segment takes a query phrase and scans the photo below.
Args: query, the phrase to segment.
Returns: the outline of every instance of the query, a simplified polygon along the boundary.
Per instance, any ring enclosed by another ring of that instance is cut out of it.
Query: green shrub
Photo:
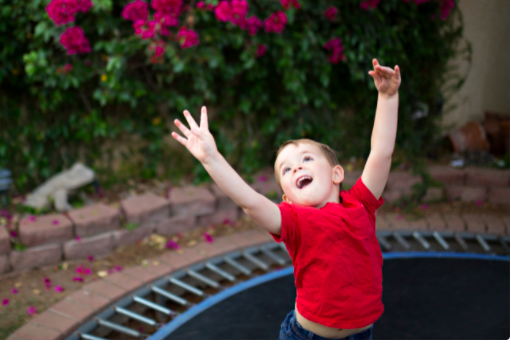
[[[365,157],[370,151],[370,138],[376,106],[377,92],[369,74],[372,58],[378,58],[381,65],[400,66],[403,79],[400,91],[400,109],[397,148],[411,158],[422,155],[437,136],[442,103],[448,95],[447,84],[454,90],[464,81],[448,64],[462,45],[462,17],[456,5],[445,21],[439,18],[443,1],[434,0],[418,5],[414,1],[386,0],[369,10],[362,9],[359,0],[302,1],[299,9],[291,6],[286,11],[278,0],[249,1],[248,17],[254,15],[263,20],[279,10],[287,14],[287,23],[282,33],[266,32],[263,27],[253,36],[230,22],[219,22],[213,12],[192,6],[179,16],[179,26],[186,26],[198,34],[199,44],[184,49],[176,39],[178,27],[170,27],[171,36],[162,37],[164,54],[155,59],[155,38],[143,39],[135,35],[131,22],[122,18],[121,13],[128,1],[94,0],[91,10],[77,13],[75,21],[57,26],[46,11],[49,0],[0,0],[0,85],[0,165],[12,169],[18,191],[26,191],[79,159],[99,172],[102,180],[111,177],[111,168],[98,166],[106,143],[120,141],[131,145],[132,135],[139,139],[140,147],[135,150],[144,160],[131,174],[146,178],[157,177],[158,166],[174,157],[166,148],[164,136],[177,129],[172,120],[177,117],[186,124],[182,111],[188,108],[198,122],[200,105],[210,106],[210,128],[220,150],[240,173],[251,173],[260,168],[273,165],[276,148],[286,139],[304,137],[327,143],[346,157]],[[81,27],[90,44],[91,52],[69,55],[59,40],[64,31],[73,26]],[[334,38],[342,39],[344,59],[335,64],[330,62],[324,44]],[[195,160],[194,182],[206,181],[210,178],[200,164]],[[333,4],[339,10],[334,21],[325,18],[325,11]],[[412,115],[427,106],[428,116],[414,120]],[[263,56],[255,57],[261,44],[268,48]],[[470,59],[470,45],[465,45],[464,53]]]

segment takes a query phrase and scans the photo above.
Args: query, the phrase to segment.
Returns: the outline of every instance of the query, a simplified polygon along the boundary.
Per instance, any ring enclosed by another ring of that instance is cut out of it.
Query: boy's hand
[[[183,112],[190,126],[191,131],[177,119],[173,120],[175,124],[187,138],[187,140],[176,133],[172,132],[173,137],[187,148],[190,153],[202,163],[206,162],[217,154],[218,152],[214,139],[208,128],[207,111],[205,105],[201,109],[201,125],[199,128],[191,114],[186,110]]]
[[[375,85],[380,94],[387,96],[391,96],[396,93],[400,85],[401,81],[400,70],[398,66],[396,65],[393,70],[390,68],[379,65],[377,59],[373,59],[373,63],[374,71],[367,72],[373,77]]]

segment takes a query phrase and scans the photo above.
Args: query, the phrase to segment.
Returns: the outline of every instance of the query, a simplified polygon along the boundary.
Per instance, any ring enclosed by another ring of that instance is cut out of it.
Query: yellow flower
[[[107,79],[107,76],[104,74],[102,76],[101,74],[101,79],[104,83]]]
[[[152,121],[152,124],[155,125],[157,125],[161,123],[161,118],[157,117],[158,118],[154,118]]]

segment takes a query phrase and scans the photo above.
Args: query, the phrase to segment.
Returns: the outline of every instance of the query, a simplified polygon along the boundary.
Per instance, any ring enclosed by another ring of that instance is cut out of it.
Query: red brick
[[[199,244],[191,249],[197,252],[206,258],[210,258],[222,255],[229,252],[237,250],[238,248],[237,244],[231,241],[228,237],[224,236],[217,239],[214,238],[212,243],[204,242],[199,243]]]
[[[125,269],[122,273],[135,279],[140,280],[145,284],[148,284],[156,280],[162,276],[172,272],[172,270],[168,271],[161,275],[158,271],[148,269],[142,266],[136,266]],[[154,266],[151,262],[147,268],[154,267],[159,267],[162,265]],[[173,269],[172,267],[168,269]]]
[[[70,220],[62,214],[50,214],[46,215],[36,216],[34,222],[31,222],[28,217],[21,219],[19,227],[19,236],[22,244],[28,247],[64,241],[73,238],[73,226]],[[58,224],[53,224],[54,220],[58,221]]]
[[[151,272],[155,275],[158,275],[158,277],[162,277],[171,273],[175,271],[176,270],[173,266],[168,263],[164,262],[155,262],[158,264],[154,264],[155,260],[156,259],[152,260],[151,260],[150,264],[146,267],[143,267],[147,270]]]
[[[201,215],[210,214],[215,211],[216,204],[216,200],[212,193],[206,188],[188,186],[186,187],[173,188],[171,191],[169,200],[171,204],[172,215]]]
[[[143,225],[131,230],[119,230],[112,232],[114,244],[115,248],[121,245],[128,245],[136,243],[137,240],[141,240],[146,237],[152,234],[154,230],[154,226],[150,225]]]
[[[217,202],[216,210],[222,210],[237,209],[237,204],[214,182],[212,182],[210,186],[211,191],[214,197],[216,198]]]
[[[113,236],[111,232],[81,239],[80,241],[74,240],[69,241],[65,243],[63,247],[64,251],[64,255],[65,259],[74,259],[85,258],[91,255],[94,256],[99,256],[109,254],[113,250],[114,244]]]
[[[121,206],[126,216],[126,221],[129,223],[134,223],[141,225],[157,223],[169,217],[170,202],[166,199],[149,192],[142,195],[135,196],[121,201]]]
[[[84,286],[82,289],[89,292],[93,292],[98,295],[102,296],[110,300],[117,300],[121,298],[129,292],[119,287],[108,282],[103,279]]]
[[[498,204],[504,204],[509,205],[510,203],[510,189],[508,188],[498,187],[500,188],[489,188],[488,197],[488,202]]]
[[[426,220],[425,220],[428,226],[428,230],[433,231],[443,231],[447,229],[447,226],[445,221],[440,214],[433,214],[428,216],[427,215]]]
[[[418,176],[415,176],[408,172],[404,171],[392,171],[389,175],[386,186],[386,189],[391,190],[411,190],[413,185],[422,183],[422,177]]]
[[[9,234],[7,230],[1,225],[0,226],[0,255],[4,255],[9,253],[11,251],[11,247]]]
[[[410,225],[403,215],[395,213],[386,213],[386,218],[390,224],[391,228],[391,230],[396,231],[409,231],[410,229]]]
[[[427,189],[426,195],[422,198],[422,202],[432,202],[439,201],[443,199],[443,189],[438,187],[432,187]]]
[[[205,257],[199,253],[189,248],[182,248],[183,253],[178,253],[172,250],[154,259],[164,265],[167,264],[174,268],[175,270],[184,268],[196,263],[203,261]]]
[[[142,286],[144,282],[140,279],[132,277],[121,272],[119,272],[108,276],[103,279],[108,282],[121,288],[126,292],[130,292]]]
[[[100,203],[78,209],[72,210],[68,213],[69,218],[72,220],[75,226],[75,235],[82,237],[88,237],[93,235],[115,230],[119,228],[120,224],[120,214],[119,210],[101,203]]]
[[[238,218],[238,209],[231,209],[229,210],[218,210],[212,214],[208,215],[198,216],[198,225],[207,227],[213,225],[219,224],[223,224],[227,220],[230,222],[235,222]]]
[[[80,290],[73,293],[66,297],[66,299],[70,299],[87,307],[95,311],[103,309],[108,306],[111,302],[110,300],[91,291],[91,292],[84,290]]]
[[[51,311],[46,311],[29,321],[32,324],[39,325],[39,326],[60,331],[63,335],[67,335],[74,331],[79,325],[79,321],[78,320],[63,316]]]
[[[0,274],[7,272],[10,270],[9,259],[9,255],[5,254],[7,255],[1,255],[0,258]]]
[[[49,311],[52,311],[59,314],[75,319],[81,323],[83,323],[91,317],[95,311],[91,307],[85,306],[74,301],[69,299],[64,299],[54,305],[50,307]]]
[[[251,246],[269,242],[274,240],[273,239],[270,234],[266,231],[262,229],[255,229],[257,230],[252,230],[240,232],[239,234],[244,237],[250,241],[252,245]]]
[[[510,171],[508,170],[495,169],[474,167],[469,167],[465,169],[467,175],[466,182],[467,185],[475,186],[498,187],[505,187],[509,188],[510,178]]]
[[[479,201],[483,202],[487,200],[488,194],[487,188],[483,187],[476,187],[455,185],[446,186],[447,193],[449,197],[455,199],[460,198],[464,202],[475,202]]]
[[[465,183],[466,176],[466,172],[464,170],[455,168],[448,166],[429,166],[428,169],[430,176],[434,179],[443,183],[447,186],[452,184],[461,185]]]
[[[407,191],[403,190],[386,190],[382,195],[382,199],[383,197],[384,201],[390,204],[392,204],[404,196],[405,196]]]
[[[391,226],[388,220],[387,219],[386,214],[377,214],[376,217],[376,231],[387,231],[391,229]]]
[[[40,267],[50,264],[56,263],[62,260],[62,250],[60,244],[48,244],[40,246],[37,247],[29,248],[23,251],[12,251],[9,256],[9,260],[11,267],[15,270],[28,269]]]
[[[428,227],[425,219],[420,219],[416,220],[408,220],[408,223],[411,231],[424,231],[428,230]]]
[[[175,215],[160,222],[156,227],[156,233],[168,236],[177,234],[187,232],[191,230],[197,226],[197,216],[193,215],[192,216],[186,215]]]
[[[14,336],[20,339],[27,340],[55,340],[62,339],[63,333],[57,330],[51,329],[33,324],[27,323],[13,333]]]
[[[487,232],[488,234],[497,235],[506,235],[506,226],[502,220],[503,219],[494,216],[484,215],[484,219],[487,226]]]
[[[465,224],[464,222],[458,215],[454,214],[445,214],[444,217],[445,220],[447,225],[447,229],[448,231],[459,232],[464,232],[465,230]]]
[[[461,218],[465,221],[467,232],[473,233],[482,234],[486,233],[486,224],[483,215],[463,214]]]

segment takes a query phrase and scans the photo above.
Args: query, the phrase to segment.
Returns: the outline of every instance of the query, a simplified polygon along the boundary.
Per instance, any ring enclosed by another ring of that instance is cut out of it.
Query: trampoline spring
[[[85,333],[76,332],[76,333],[81,339],[86,340],[109,340],[89,334]]]
[[[445,250],[449,250],[449,248],[450,248],[448,244],[442,236],[436,231],[434,231],[433,234],[433,236],[442,247]]]
[[[475,237],[478,242],[483,248],[486,252],[490,252],[491,250],[490,246],[487,243],[482,237],[481,235],[476,235]]]
[[[112,322],[97,318],[93,319],[100,325],[106,327],[124,334],[139,338],[141,338],[142,334],[137,331]]]
[[[165,314],[170,316],[171,315],[175,314],[175,312],[162,306],[145,299],[137,296],[132,296],[133,300],[143,305],[151,308]]]
[[[385,237],[381,236],[377,236],[377,239],[380,244],[380,245],[384,247],[386,251],[390,251],[392,248],[392,246],[386,241]]]
[[[250,276],[252,272],[251,270],[243,266],[228,256],[224,256],[223,258],[225,261],[227,263],[234,267],[245,275]]]
[[[409,250],[411,247],[409,243],[398,233],[397,232],[393,232],[393,236],[396,240],[397,241],[407,250]]]
[[[251,254],[246,251],[243,251],[242,255],[248,260],[250,261],[262,269],[266,271],[269,269],[269,266],[265,263],[255,257]]]
[[[173,277],[169,277],[169,282],[170,282],[186,290],[199,296],[203,296],[204,295],[203,291],[192,286],[180,280]]]
[[[430,246],[430,245],[424,237],[423,237],[416,231],[415,230],[412,234],[415,239],[422,245],[425,250],[429,250]]]
[[[464,251],[468,251],[468,247],[466,243],[461,236],[460,236],[456,233],[454,233],[453,237],[462,248]]]
[[[187,270],[187,274],[213,287],[218,289],[221,286],[215,281],[210,279],[199,273],[195,271],[190,269],[191,270]]]
[[[114,310],[118,313],[129,317],[151,326],[156,326],[156,321],[141,315],[128,310],[117,306],[114,306]]]
[[[260,249],[263,253],[269,257],[274,261],[280,265],[282,266],[285,265],[286,261],[275,254],[270,250],[263,246],[261,246]]]
[[[506,242],[504,238],[503,237],[499,237],[499,241],[502,246],[506,251],[507,252],[509,253],[510,251],[509,247]]]
[[[236,278],[228,273],[222,270],[213,264],[209,262],[206,262],[205,266],[209,269],[223,277],[228,280],[232,282],[235,282]]]
[[[180,305],[186,306],[188,302],[184,299],[173,294],[167,291],[155,286],[150,286],[150,289],[154,292],[159,294],[167,298],[172,300],[177,303],[182,304]]]

